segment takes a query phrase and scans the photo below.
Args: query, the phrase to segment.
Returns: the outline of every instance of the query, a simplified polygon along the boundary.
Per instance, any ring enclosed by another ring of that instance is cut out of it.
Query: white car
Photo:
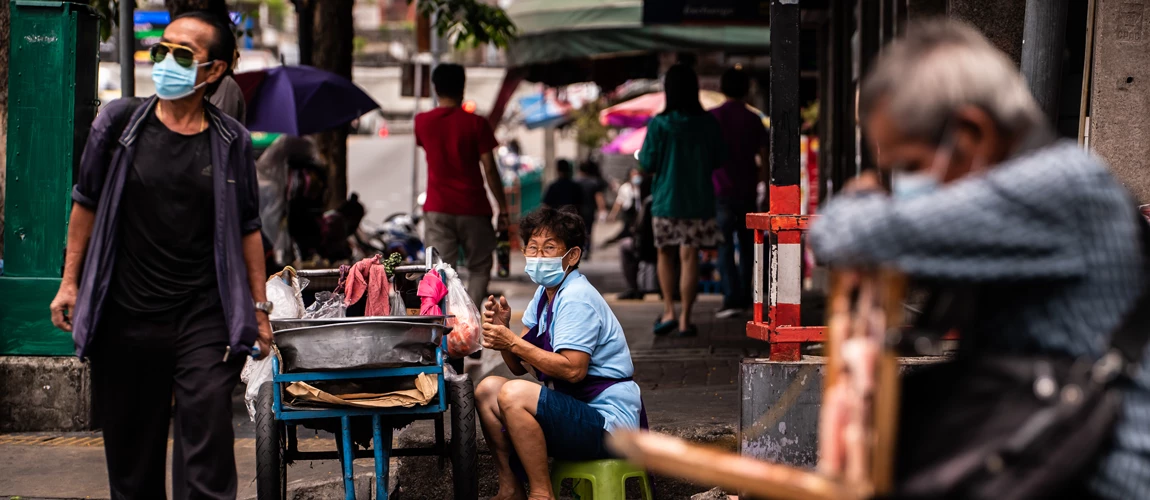
[[[241,49],[239,53],[238,63],[235,69],[236,73],[261,70],[266,69],[280,65],[280,61],[271,51],[265,50],[255,50]]]

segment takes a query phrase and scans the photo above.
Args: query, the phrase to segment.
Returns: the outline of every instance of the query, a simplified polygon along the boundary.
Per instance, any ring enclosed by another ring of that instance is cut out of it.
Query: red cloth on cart
[[[379,255],[362,260],[354,265],[349,272],[345,285],[345,304],[349,306],[358,302],[366,296],[365,316],[390,316],[390,285],[385,267],[380,262]]]
[[[432,270],[428,272],[421,280],[418,287],[417,294],[421,299],[421,310],[420,314],[426,316],[439,316],[443,314],[440,304],[447,294],[448,290],[437,271]]]

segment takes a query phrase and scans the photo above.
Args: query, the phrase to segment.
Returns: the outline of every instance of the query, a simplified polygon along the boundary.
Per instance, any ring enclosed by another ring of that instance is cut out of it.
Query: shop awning
[[[769,29],[764,27],[740,26],[644,26],[642,22],[642,0],[516,0],[506,11],[519,30],[519,37],[508,49],[509,66],[521,67],[584,59],[597,59],[628,56],[657,51],[678,51],[708,49],[739,53],[766,53],[769,47]]]

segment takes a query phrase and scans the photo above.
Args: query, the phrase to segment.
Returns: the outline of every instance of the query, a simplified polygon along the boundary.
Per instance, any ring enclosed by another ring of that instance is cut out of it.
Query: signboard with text
[[[770,0],[643,0],[643,21],[644,25],[669,24],[743,25],[768,25]]]

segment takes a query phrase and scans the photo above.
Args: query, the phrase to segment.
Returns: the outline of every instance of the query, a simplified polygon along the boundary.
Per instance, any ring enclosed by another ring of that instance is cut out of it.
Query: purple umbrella
[[[247,128],[252,131],[281,133],[299,136],[322,132],[344,125],[374,109],[379,108],[378,104],[354,83],[338,75],[308,66],[282,66],[264,70],[236,74],[235,79],[244,91],[247,102]]]

